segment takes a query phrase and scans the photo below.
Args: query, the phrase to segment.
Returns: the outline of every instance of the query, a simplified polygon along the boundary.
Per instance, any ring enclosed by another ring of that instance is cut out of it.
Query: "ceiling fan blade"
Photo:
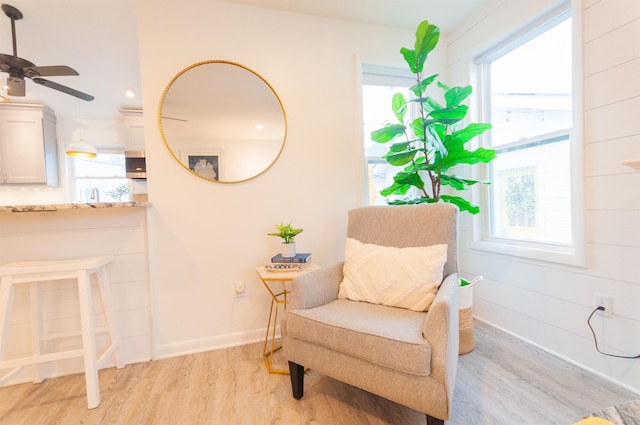
[[[8,86],[7,94],[10,96],[25,96],[25,82],[23,78],[9,77],[7,79],[7,88]]]
[[[39,78],[33,78],[32,80],[36,83],[59,91],[81,99],[86,101],[90,101],[94,100],[94,96],[90,95],[68,87],[45,79]]]
[[[73,69],[67,66],[62,65],[60,66],[33,66],[25,68],[23,70],[26,76],[30,78],[44,76],[76,76],[80,74]]]

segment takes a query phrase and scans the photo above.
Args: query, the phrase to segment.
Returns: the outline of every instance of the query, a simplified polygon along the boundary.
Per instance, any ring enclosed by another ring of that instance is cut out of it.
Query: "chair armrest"
[[[432,356],[432,373],[440,380],[447,385],[451,397],[455,380],[459,346],[459,323],[458,296],[460,281],[457,273],[452,273],[445,278],[439,289],[434,301],[428,311],[423,330],[423,336],[428,342],[431,348]]]
[[[287,308],[292,310],[313,308],[327,303],[338,298],[339,286],[343,279],[343,261],[332,266],[301,275],[293,279],[291,286],[291,297]]]

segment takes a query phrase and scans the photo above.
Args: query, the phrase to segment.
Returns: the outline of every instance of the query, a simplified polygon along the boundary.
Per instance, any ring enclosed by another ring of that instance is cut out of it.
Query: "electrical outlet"
[[[241,280],[239,280],[234,283],[234,289],[236,297],[244,297],[246,294],[245,289],[246,291],[246,286],[245,281]]]
[[[599,311],[596,313],[606,317],[612,317],[612,298],[610,295],[606,295],[597,293],[594,293],[594,309],[600,306],[604,307],[604,311]]]

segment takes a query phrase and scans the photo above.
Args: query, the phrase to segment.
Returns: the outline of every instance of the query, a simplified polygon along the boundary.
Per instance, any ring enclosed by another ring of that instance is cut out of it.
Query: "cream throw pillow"
[[[345,252],[344,277],[339,290],[339,297],[353,300],[404,308],[416,311],[426,311],[430,306],[443,279],[443,269],[447,259],[447,244],[422,247],[409,247],[405,248],[387,247],[371,244],[365,244],[353,238],[347,238]]]

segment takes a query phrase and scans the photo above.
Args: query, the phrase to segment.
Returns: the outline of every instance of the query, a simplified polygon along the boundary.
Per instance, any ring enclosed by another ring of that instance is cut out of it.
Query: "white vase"
[[[459,310],[467,309],[472,307],[473,301],[473,286],[469,285],[465,286],[460,286],[459,295]]]
[[[282,257],[288,258],[291,257],[295,257],[296,255],[296,246],[295,242],[287,243],[282,242],[281,247],[281,253]]]
[[[469,284],[464,286],[460,286],[459,291],[459,310],[467,309],[472,307],[473,301],[473,286],[480,281],[483,280],[483,276],[478,276],[473,279],[469,281]]]

